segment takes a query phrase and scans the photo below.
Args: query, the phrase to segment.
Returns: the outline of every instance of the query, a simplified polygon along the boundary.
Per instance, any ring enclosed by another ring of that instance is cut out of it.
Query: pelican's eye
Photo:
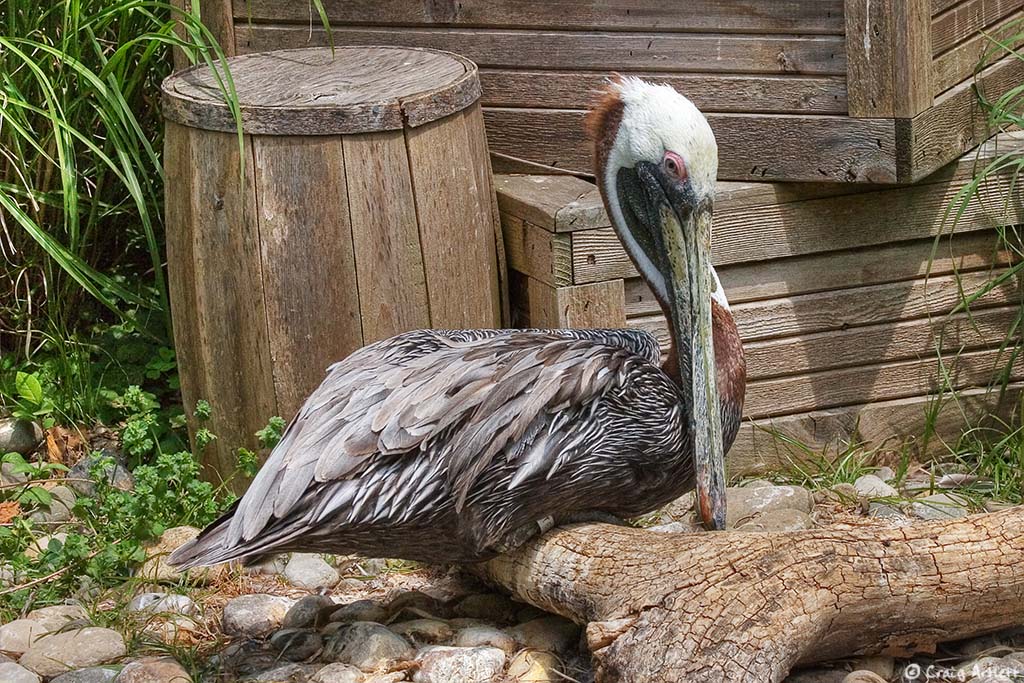
[[[667,176],[678,181],[684,181],[687,177],[687,171],[685,163],[680,156],[673,152],[666,151],[663,160],[663,169]]]

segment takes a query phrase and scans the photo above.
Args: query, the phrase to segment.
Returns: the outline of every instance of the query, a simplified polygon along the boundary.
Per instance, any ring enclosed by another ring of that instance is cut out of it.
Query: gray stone
[[[198,609],[194,601],[186,595],[154,592],[138,594],[128,605],[128,611],[134,613],[142,613],[150,615],[169,615],[192,616],[198,614]]]
[[[82,606],[77,604],[60,604],[35,609],[27,614],[26,618],[30,620],[53,623],[57,625],[65,625],[67,622],[79,620],[88,620],[88,614]]]
[[[363,683],[398,683],[407,680],[404,672],[389,672],[385,673],[368,674],[363,680]]]
[[[883,466],[876,469],[874,475],[885,482],[889,482],[895,479],[896,475],[895,471],[891,467]]]
[[[32,643],[60,628],[60,626],[27,619],[17,619],[0,627],[0,650],[15,655],[21,655],[29,649]]]
[[[737,531],[770,532],[794,531],[814,528],[814,521],[808,514],[799,510],[789,509],[775,509],[755,515],[751,520],[736,527]]]
[[[289,559],[289,555],[276,554],[268,557],[261,562],[249,565],[245,569],[248,574],[266,575],[278,575],[283,574]]]
[[[16,663],[12,662],[0,663],[0,680],[4,683],[40,683],[41,679],[38,675]]]
[[[895,658],[888,656],[876,655],[878,656],[865,656],[859,658],[852,663],[855,670],[865,670],[870,671],[887,680],[893,677],[895,670]]]
[[[890,498],[895,498],[899,497],[899,493],[896,489],[874,474],[867,474],[861,476],[854,482],[854,486],[859,496],[867,499]]]
[[[321,669],[310,679],[311,683],[362,683],[364,679],[362,672],[357,668],[347,664],[337,662],[329,664]]]
[[[168,564],[167,559],[171,552],[197,537],[201,530],[190,526],[180,526],[166,529],[159,539],[146,547],[146,559],[138,571],[139,577],[156,582],[177,582],[184,577],[193,582],[200,583],[212,582],[223,576],[227,570],[228,564],[221,564],[210,567],[199,567],[183,571]]]
[[[294,601],[285,597],[257,594],[251,594],[233,598],[225,605],[222,618],[222,631],[229,636],[264,636],[279,627]]]
[[[105,480],[112,487],[126,491],[134,489],[134,479],[132,474],[125,466],[119,454],[111,450],[104,450],[98,453],[93,453],[79,460],[69,471],[68,477],[74,480],[68,483],[79,495],[91,497],[95,494],[95,483],[90,480],[94,477]],[[93,468],[102,460],[107,460],[97,471],[95,475],[91,475]]]
[[[28,520],[39,523],[53,524],[67,521],[72,518],[72,510],[75,504],[76,497],[74,492],[66,486],[59,485],[50,489],[51,499],[49,506],[36,508],[28,516]]]
[[[887,679],[883,678],[874,672],[869,670],[857,670],[846,675],[843,679],[843,683],[888,683]]]
[[[727,503],[727,528],[734,528],[738,525],[751,520],[756,515],[779,509],[794,509],[809,514],[813,506],[813,496],[807,489],[797,486],[773,486],[756,488],[732,487],[726,489]]]
[[[387,608],[389,614],[392,619],[403,613],[414,615],[419,617],[437,615],[442,612],[442,605],[438,599],[421,591],[413,590],[409,591],[403,591],[389,601]]]
[[[415,645],[440,643],[449,639],[454,635],[455,631],[453,627],[444,621],[436,619],[421,618],[394,624],[390,627],[394,632],[407,638]]]
[[[0,483],[7,485],[23,484],[29,481],[29,474],[22,472],[15,472],[15,467],[14,463],[4,462],[0,466]]]
[[[371,622],[381,622],[387,620],[388,610],[376,600],[362,599],[343,605],[330,613],[329,622],[351,623],[360,621]]]
[[[34,559],[46,552],[52,542],[56,542],[62,545],[66,542],[68,535],[66,532],[57,532],[57,533],[39,536],[25,549],[24,554],[30,559]]]
[[[372,671],[382,668],[386,668],[401,661],[410,660],[415,652],[406,640],[381,624],[366,622],[356,622],[332,635],[325,646],[322,658],[326,661],[332,661],[350,664],[364,671]]]
[[[847,502],[849,503],[856,502],[859,497],[859,493],[853,484],[846,482],[841,482],[834,485],[829,490],[836,495],[840,502]]]
[[[171,657],[148,657],[128,663],[114,679],[114,683],[192,683],[192,679],[183,666]]]
[[[325,561],[321,555],[310,553],[293,553],[284,570],[284,576],[292,585],[309,590],[314,590],[321,587],[331,588],[338,583],[340,576],[337,570]]]
[[[509,629],[509,633],[526,647],[558,653],[565,653],[576,649],[580,634],[580,627],[576,624],[559,616],[549,616],[532,620]]]
[[[671,522],[648,527],[648,530],[657,533],[695,533],[703,530],[701,526],[694,517],[692,522],[676,521]]]
[[[274,667],[266,670],[254,673],[243,678],[242,681],[257,681],[261,683],[306,683],[310,680],[310,676],[314,675],[319,667],[292,663]]]
[[[310,629],[281,629],[273,634],[270,638],[270,645],[279,652],[284,659],[295,661],[303,661],[312,657],[321,651],[323,647],[323,640],[320,634]]]
[[[127,654],[123,637],[117,632],[106,628],[88,627],[46,636],[34,642],[19,660],[20,664],[42,676],[54,676],[75,669],[93,666],[117,660]]]
[[[784,683],[842,683],[848,672],[842,669],[814,667],[810,668],[801,669],[791,672],[788,677],[784,680]]]
[[[490,647],[460,648],[456,647],[433,646],[421,650],[417,655],[416,660],[419,666],[412,679],[414,683],[451,683],[455,681],[462,683],[490,683],[498,681],[504,670],[506,655],[501,649]]]
[[[337,606],[329,596],[314,594],[302,597],[289,609],[282,623],[282,628],[298,628],[317,627],[321,626],[329,620],[329,616],[336,610]]]
[[[901,519],[906,519],[906,516],[899,508],[889,504],[876,501],[871,501],[868,505],[868,516],[876,518]]]
[[[507,675],[509,679],[518,683],[562,683],[567,679],[561,675],[562,665],[559,659],[551,653],[531,650],[523,650],[516,655],[509,664]]]
[[[472,626],[461,629],[454,638],[453,645],[461,647],[474,647],[485,646],[496,647],[511,655],[517,651],[520,645],[513,636],[497,628],[483,625],[479,626]]]
[[[52,679],[50,683],[109,683],[115,680],[119,672],[118,669],[103,667],[90,667],[69,672]]]
[[[775,486],[774,482],[762,479],[755,479],[749,481],[742,484],[743,487],[748,488],[762,488],[771,487]]]
[[[912,511],[914,515],[922,519],[931,520],[952,519],[966,517],[968,513],[964,506],[963,500],[947,493],[939,493],[915,499],[912,504]]]
[[[0,418],[0,455],[11,452],[15,452],[26,455],[34,451],[43,440],[44,435],[40,426],[34,422],[11,417]]]
[[[519,607],[507,597],[496,593],[480,593],[467,596],[458,602],[454,609],[455,614],[462,617],[480,619],[496,622],[511,622],[515,617]]]

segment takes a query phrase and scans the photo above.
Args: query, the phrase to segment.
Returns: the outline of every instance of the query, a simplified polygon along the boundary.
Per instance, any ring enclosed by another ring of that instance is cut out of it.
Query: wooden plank
[[[962,187],[958,181],[932,183],[894,188],[870,193],[749,208],[735,212],[715,211],[713,257],[716,266],[850,249],[931,237],[945,233],[963,233],[1024,222],[1024,198],[1012,192],[1015,184],[1012,176],[1003,174],[986,178],[955,224],[946,212]],[[575,284],[636,276],[636,271],[612,228],[572,232],[573,280]],[[958,168],[965,173],[974,166],[966,159]]]
[[[730,308],[742,339],[746,342],[820,332],[844,330],[878,324],[944,315],[953,311],[962,301],[961,291],[970,294],[978,291],[988,283],[992,276],[985,271],[958,275],[940,276],[924,280],[897,282],[736,304]],[[982,297],[972,305],[972,311],[1009,305],[1019,302],[1021,294],[1015,283],[1005,283]],[[664,347],[669,341],[667,326],[663,315],[659,314],[628,318],[629,326],[647,330],[656,336]]]
[[[410,330],[429,327],[430,319],[426,283],[411,175],[403,131],[343,136],[346,177],[360,308],[363,340],[367,344]]]
[[[430,29],[338,26],[332,28],[334,45],[394,45],[455,51],[482,67],[539,69],[610,70],[633,70],[785,74],[842,75],[846,73],[844,41],[839,36],[799,36],[723,34],[615,33],[493,29],[452,29],[440,31]],[[245,24],[236,25],[239,52],[251,52],[331,44],[322,27]]]
[[[997,236],[993,230],[955,235],[937,246],[934,239],[930,239],[761,262],[744,263],[720,267],[717,271],[730,302],[737,303],[944,275],[956,272],[964,273],[1009,265],[1013,257],[1009,252],[997,250]],[[640,277],[625,280],[626,313],[631,317],[661,313],[660,306],[647,285]]]
[[[478,101],[460,113],[466,125],[469,149],[474,160],[473,167],[476,177],[476,186],[479,192],[476,197],[481,220],[486,222],[491,226],[493,234],[489,243],[480,242],[480,258],[495,266],[495,273],[492,279],[492,299],[500,302],[500,319],[497,324],[505,327],[510,319],[510,306],[507,276],[508,270],[499,210],[494,183],[481,106]]]
[[[508,214],[502,214],[502,227],[505,247],[509,268],[528,275],[535,279],[552,286],[566,286],[572,284],[572,246],[568,236],[556,235]]]
[[[896,3],[894,8],[894,52],[895,116],[903,118],[914,116],[924,111],[932,105],[933,91],[930,81],[931,71],[932,38],[929,5],[929,0],[903,0]]]
[[[216,40],[227,58],[237,54],[234,31],[234,22],[232,16],[232,0],[203,0],[199,7],[199,18]],[[183,69],[190,65],[183,51],[175,47],[172,51],[175,71]],[[193,2],[189,0],[171,0],[170,4],[182,12],[193,13]],[[181,38],[186,39],[184,30],[179,25],[174,32]]]
[[[966,0],[931,0],[931,12],[933,17],[938,15],[956,5],[965,1]]]
[[[847,73],[849,108],[850,115],[856,117],[893,117],[896,109],[895,72],[895,14],[893,4],[903,0],[845,0],[845,14],[847,45]]]
[[[936,17],[931,23],[932,54],[937,56],[979,33],[1010,14],[1024,9],[1023,0],[967,0]]]
[[[1003,41],[1013,48],[1017,48],[1024,44],[1024,38],[1021,34],[1024,27],[1024,11],[1011,14],[996,26],[967,40],[933,60],[931,80],[933,92],[937,96],[969,78],[977,71],[984,69],[1005,56],[1005,51],[997,46],[993,41]]]
[[[556,218],[560,211],[595,191],[595,185],[572,176],[515,175],[498,175],[495,180],[499,210],[519,218],[536,226],[552,231],[556,231]]]
[[[838,118],[825,116],[712,114],[707,117],[715,133],[719,148],[719,179],[746,181],[796,180],[816,182],[895,182],[895,128],[893,120]],[[584,134],[582,123],[585,112],[578,110],[558,110],[492,108],[484,110],[492,150],[555,167],[585,173],[591,169],[590,146]]]
[[[966,389],[958,392],[956,400],[941,400],[935,395],[925,395],[867,404],[822,410],[744,423],[727,457],[729,476],[770,472],[790,468],[796,463],[806,463],[806,455],[796,451],[787,445],[785,438],[793,439],[819,453],[834,454],[841,452],[847,443],[862,443],[864,447],[898,455],[908,452],[919,458],[948,455],[947,444],[956,442],[966,429],[981,424],[992,414],[1011,423],[1024,388],[1024,384],[1010,384],[1005,393],[983,389]]]
[[[912,119],[897,121],[897,145],[899,149],[898,175],[901,182],[916,182],[986,139],[994,132],[988,126],[986,114],[978,99],[979,90],[988,101],[992,101],[1024,81],[1024,61],[1010,55],[982,71],[977,77],[954,88],[937,100],[935,106]]]
[[[363,346],[346,180],[346,163],[340,137],[283,137],[254,136],[253,141],[259,240],[262,259],[264,297],[278,414],[289,421],[324,377],[326,368]]]
[[[411,2],[407,0],[324,0],[323,5],[332,26],[358,24],[546,28],[614,31],[619,30],[711,32],[730,31],[761,33],[842,34],[842,0],[691,0],[684,9],[656,0],[605,0],[583,3],[551,2],[547,0],[461,0],[457,2]],[[242,20],[258,22],[293,22],[316,26],[320,20],[307,4],[286,0],[234,0],[235,16]]]
[[[501,320],[501,303],[495,296],[494,282],[496,277],[493,247],[494,241],[493,228],[489,219],[490,209],[474,199],[486,196],[486,190],[478,187],[475,174],[469,171],[474,161],[468,141],[465,120],[461,117],[450,117],[406,130],[406,142],[415,193],[418,222],[432,326],[441,329],[454,329],[497,326]],[[491,249],[490,258],[482,258],[486,244]],[[457,239],[452,227],[458,226]]]
[[[1009,351],[986,350],[959,354],[954,358],[944,358],[945,370],[940,369],[939,359],[932,358],[827,371],[799,376],[748,382],[744,411],[745,416],[754,419],[778,415],[915,396],[935,392],[943,385],[942,374],[949,373],[949,382],[954,388],[983,387],[991,383],[1010,360]],[[1011,382],[1024,379],[1024,357],[1017,356],[1009,375]]]
[[[782,339],[747,342],[744,346],[749,380],[759,380],[885,362],[930,358],[940,351],[947,356],[961,352],[997,347],[1006,338],[1014,323],[1019,322],[1020,310],[1019,305],[978,311],[969,317],[967,313],[896,322],[888,322],[846,330],[804,334]]]
[[[620,329],[626,327],[626,319],[624,305],[623,280],[613,280],[594,284],[558,288],[556,294],[560,327],[575,328],[590,328],[594,329],[605,328]]]
[[[523,322],[525,327],[529,327],[541,329],[561,328],[557,295],[557,288],[526,275],[526,280],[526,302],[524,308],[526,312],[526,318]]]
[[[737,112],[844,114],[848,110],[846,78],[842,76],[821,76],[722,74],[706,73],[636,72],[639,76],[660,83],[667,83],[690,98],[704,112]],[[539,71],[500,69],[484,69],[479,73],[483,90],[482,102],[485,106],[544,108],[588,108],[607,79],[607,74],[581,71]]]

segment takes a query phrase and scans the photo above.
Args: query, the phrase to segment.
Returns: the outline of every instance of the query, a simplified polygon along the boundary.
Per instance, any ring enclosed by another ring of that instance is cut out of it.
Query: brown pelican
[[[694,487],[705,526],[721,530],[725,520],[723,456],[737,434],[745,388],[744,353],[720,283],[709,259],[712,204],[717,168],[717,144],[706,119],[690,101],[668,86],[621,77],[614,81],[587,120],[595,148],[596,177],[611,221],[639,272],[653,290],[669,321],[672,343],[663,364],[655,338],[638,330],[510,330],[414,331],[365,347],[333,366],[293,420],[247,492],[230,511],[173,554],[170,562],[189,567],[288,551],[350,553],[437,562],[468,562],[486,559],[561,521],[608,517],[630,518],[652,511]]]

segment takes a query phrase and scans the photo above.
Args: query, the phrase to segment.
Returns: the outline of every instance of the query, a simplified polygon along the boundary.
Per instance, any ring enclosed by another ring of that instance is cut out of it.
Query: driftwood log
[[[936,644],[1022,623],[1024,614],[1024,506],[1002,512],[894,528],[846,528],[777,533],[662,534],[638,529],[595,524],[558,528],[514,552],[482,565],[483,575],[524,601],[587,625],[586,633],[599,683],[780,682],[794,665],[871,653],[900,656],[933,651]]]

